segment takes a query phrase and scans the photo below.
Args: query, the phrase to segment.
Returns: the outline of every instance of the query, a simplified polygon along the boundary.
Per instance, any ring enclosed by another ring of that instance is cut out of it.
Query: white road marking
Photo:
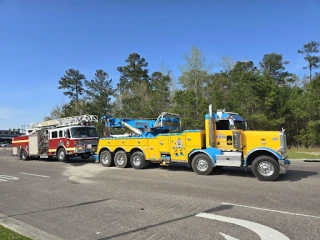
[[[50,178],[50,176],[40,175],[35,174],[27,173],[20,172],[20,174],[28,175],[33,176],[41,177],[46,178]]]
[[[254,232],[259,235],[261,240],[290,240],[289,238],[280,232],[273,229],[264,225],[249,221],[235,218],[227,217],[222,216],[213,214],[205,213],[200,213],[195,216],[220,221],[235,224],[246,228],[253,231]],[[231,240],[230,238],[226,240]]]
[[[274,212],[286,214],[295,215],[299,216],[315,218],[320,219],[320,216],[306,215],[304,214],[294,213],[282,211],[277,210],[269,209],[262,208],[249,206],[236,204],[222,202],[223,205],[231,205],[235,206],[248,208],[260,210]]]
[[[3,182],[10,180],[18,180],[19,178],[11,176],[4,175],[0,175],[0,181],[4,181]]]
[[[224,234],[220,232],[219,233],[227,240],[239,240],[239,239],[232,237],[228,235]]]
[[[281,205],[281,202],[274,199],[270,198],[266,196],[265,198],[273,202],[280,203]]]

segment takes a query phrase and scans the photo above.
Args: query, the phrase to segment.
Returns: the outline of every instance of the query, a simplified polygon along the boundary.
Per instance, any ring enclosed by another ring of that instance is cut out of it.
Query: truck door
[[[215,130],[215,146],[220,149],[224,151],[227,151],[234,150],[233,143],[233,131],[231,130],[230,129],[228,120],[221,120],[217,122],[216,121]]]
[[[49,131],[48,149],[48,152],[50,152],[54,154],[56,153],[57,148],[59,140],[58,137],[58,131],[56,130],[51,130],[53,131]]]

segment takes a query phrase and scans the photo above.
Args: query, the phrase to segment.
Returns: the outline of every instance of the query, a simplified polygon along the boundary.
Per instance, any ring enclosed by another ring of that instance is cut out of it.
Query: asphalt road
[[[261,182],[254,177],[250,169],[246,172],[236,168],[225,168],[209,176],[199,176],[182,165],[167,167],[152,167],[144,170],[109,168],[105,168],[96,162],[73,159],[66,163],[44,160],[21,161],[2,150],[0,154],[0,223],[13,226],[18,230],[23,230],[36,239],[36,232],[48,239],[159,239],[275,239],[279,240],[286,239],[320,239],[320,162],[292,161],[289,172],[274,182]]]

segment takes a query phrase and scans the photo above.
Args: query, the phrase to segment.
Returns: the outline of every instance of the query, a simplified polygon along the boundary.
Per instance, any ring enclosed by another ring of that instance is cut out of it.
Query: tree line
[[[124,64],[116,69],[121,74],[115,88],[112,85],[113,81],[103,69],[96,70],[94,77],[89,80],[77,69],[68,69],[59,81],[59,87],[70,100],[67,104],[53,107],[51,114],[44,119],[51,119],[89,113],[101,116],[106,114],[120,117],[141,118],[155,118],[162,112],[173,112],[181,115],[183,129],[204,129],[204,116],[208,111],[208,105],[212,104],[214,109],[224,109],[238,113],[246,119],[250,130],[275,130],[286,129],[288,145],[298,147],[318,147],[320,143],[320,75],[315,71],[320,67],[319,42],[311,41],[297,50],[305,60],[306,64],[300,68],[308,69],[308,75],[301,79],[297,75],[286,70],[289,61],[284,60],[282,54],[274,53],[265,54],[257,66],[250,60],[235,62],[228,57],[223,57],[220,64],[223,69],[219,72],[212,72],[212,64],[207,61],[200,47],[193,46],[190,52],[184,56],[185,64],[179,67],[181,74],[178,79],[174,80],[170,71],[161,70],[150,73],[148,67],[148,62],[136,52],[129,55]],[[102,124],[97,124],[98,133],[102,136]]]

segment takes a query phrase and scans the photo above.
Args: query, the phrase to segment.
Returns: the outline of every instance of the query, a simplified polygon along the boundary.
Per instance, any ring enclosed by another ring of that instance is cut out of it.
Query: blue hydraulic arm
[[[121,118],[117,118],[110,116],[102,116],[101,121],[105,122],[105,128],[123,128],[125,127],[129,129],[139,136],[154,136],[160,133],[167,133],[173,131],[180,131],[181,127],[181,123],[179,115],[171,113],[164,112],[156,119],[141,119]]]

